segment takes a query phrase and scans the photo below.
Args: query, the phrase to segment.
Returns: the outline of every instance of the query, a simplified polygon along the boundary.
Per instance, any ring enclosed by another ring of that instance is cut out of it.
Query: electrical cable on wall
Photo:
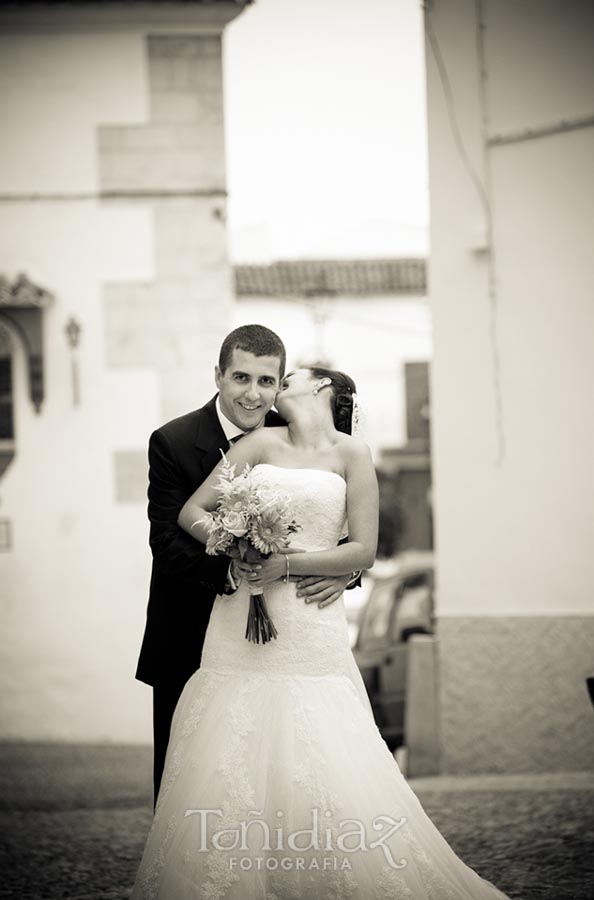
[[[496,254],[493,230],[493,215],[490,150],[488,141],[490,125],[487,88],[488,78],[484,40],[486,25],[483,13],[483,0],[475,0],[477,31],[477,53],[479,61],[480,89],[482,120],[483,163],[485,179],[485,193],[487,201],[486,214],[486,222],[488,257],[487,262],[489,309],[489,332],[492,360],[493,382],[498,450],[495,464],[500,466],[505,455],[505,438],[503,422],[503,407],[501,381],[501,370],[497,327],[498,321],[498,301],[496,279]]]
[[[505,456],[505,442],[500,359],[497,326],[498,298],[497,293],[492,203],[491,197],[489,147],[488,139],[487,72],[483,36],[485,25],[481,0],[475,0],[477,28],[477,49],[479,64],[479,78],[481,109],[481,130],[485,183],[481,180],[470,159],[460,131],[453,92],[444,59],[431,20],[432,0],[423,3],[425,28],[428,43],[432,50],[444,96],[447,114],[453,139],[463,165],[476,191],[484,214],[488,260],[487,271],[489,310],[489,342],[491,353],[497,451],[495,465],[500,466]]]

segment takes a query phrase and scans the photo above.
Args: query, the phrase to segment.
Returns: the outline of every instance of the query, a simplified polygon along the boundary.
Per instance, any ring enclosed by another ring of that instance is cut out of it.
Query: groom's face
[[[215,369],[215,380],[218,388],[221,410],[228,419],[244,431],[250,431],[262,425],[267,412],[272,408],[280,386],[280,374],[281,360],[275,356],[258,356],[234,347],[230,362],[223,373],[217,365]]]

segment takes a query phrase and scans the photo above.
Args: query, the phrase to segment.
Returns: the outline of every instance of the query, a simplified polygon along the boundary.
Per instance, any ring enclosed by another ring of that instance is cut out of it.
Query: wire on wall
[[[459,156],[479,199],[484,214],[488,261],[489,341],[491,357],[497,447],[495,465],[500,466],[505,456],[505,441],[498,329],[498,303],[492,203],[488,133],[489,120],[487,96],[487,70],[484,43],[485,23],[482,0],[475,0],[477,50],[479,66],[479,83],[481,110],[481,132],[483,151],[484,183],[473,165],[460,131],[453,92],[447,69],[431,19],[433,0],[428,0],[423,4],[426,37],[435,61],[444,96],[449,125]]]
[[[484,16],[483,0],[475,0],[476,19],[477,52],[479,67],[483,160],[487,206],[485,215],[488,252],[487,264],[489,311],[489,338],[491,350],[497,441],[498,445],[495,465],[501,465],[505,455],[505,438],[503,422],[503,406],[501,382],[501,368],[498,333],[498,301],[496,277],[496,251],[494,237],[490,150],[488,145],[490,124],[488,101],[488,75],[485,48],[485,38],[486,24]]]

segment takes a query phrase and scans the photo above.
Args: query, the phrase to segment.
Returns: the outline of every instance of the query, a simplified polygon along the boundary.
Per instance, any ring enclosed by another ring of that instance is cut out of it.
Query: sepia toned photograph
[[[0,741],[1,899],[31,900],[594,900],[594,135],[594,5],[588,0],[14,0],[0,3]]]

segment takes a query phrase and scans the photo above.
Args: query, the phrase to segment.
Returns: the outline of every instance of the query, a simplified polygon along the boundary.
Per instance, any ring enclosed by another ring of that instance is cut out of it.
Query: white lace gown
[[[176,707],[158,803],[132,893],[133,900],[373,900],[504,900],[505,895],[466,866],[455,854],[421,808],[376,728],[364,687],[349,646],[347,624],[342,598],[324,609],[296,598],[294,583],[277,582],[264,591],[279,637],[263,646],[244,639],[249,597],[246,588],[216,599],[208,627],[200,668],[189,680]],[[293,540],[298,546],[312,551],[336,546],[345,525],[346,484],[338,474],[314,469],[287,469],[259,463],[252,475],[290,493],[296,519],[303,527]]]

